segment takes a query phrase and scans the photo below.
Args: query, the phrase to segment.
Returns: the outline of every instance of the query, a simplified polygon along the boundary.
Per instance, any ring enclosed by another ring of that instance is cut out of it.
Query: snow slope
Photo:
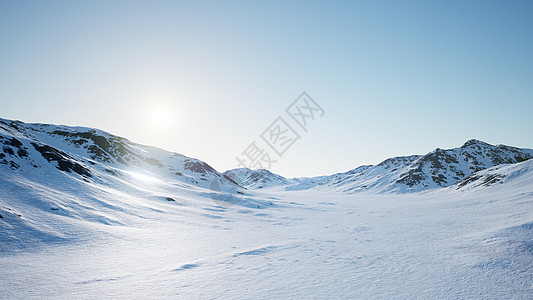
[[[455,184],[450,188],[460,190],[461,192],[466,191],[489,190],[485,187],[491,187],[495,185],[505,184],[506,189],[517,190],[521,189],[521,188],[533,185],[533,164],[533,160],[531,159],[523,162],[512,164],[504,164],[476,172],[463,180]]]
[[[227,202],[230,206],[235,200],[234,195],[239,195],[239,206],[263,207],[271,202],[249,198],[240,186],[202,161],[151,147],[140,145],[102,131],[88,128],[59,126],[42,124],[30,124],[0,119],[0,218],[4,226],[0,232],[0,240],[9,242],[0,245],[0,252],[42,243],[58,242],[80,238],[79,234],[62,229],[62,224],[71,222],[68,217],[77,221],[110,225],[123,225],[130,221],[146,218],[146,212],[163,202],[167,210],[179,206],[197,205],[191,198],[202,197],[209,204]]]
[[[103,175],[110,175],[119,178],[132,175],[143,176],[155,176],[169,178],[188,186],[209,188],[211,182],[216,179],[222,183],[232,193],[242,188],[227,177],[218,172],[206,163],[199,160],[153,147],[146,146],[130,142],[126,139],[95,129],[79,127],[72,127],[42,124],[26,124],[19,121],[0,119],[0,165],[8,166],[12,173],[32,175],[36,173],[58,176],[70,176],[88,182],[102,180],[109,177]],[[0,170],[6,171],[5,167]]]
[[[223,207],[212,205],[202,197],[192,197],[182,207],[159,201],[144,200],[145,209],[139,208],[141,216],[128,218],[118,213],[114,214],[123,224],[85,223],[70,219],[52,218],[54,212],[40,212],[34,226],[47,226],[65,234],[81,235],[76,242],[58,242],[0,254],[2,296],[9,299],[56,298],[90,299],[94,298],[193,299],[234,298],[275,299],[284,298],[361,299],[530,299],[533,295],[531,272],[533,268],[533,190],[531,185],[509,190],[505,183],[492,186],[491,192],[483,192],[483,186],[473,194],[452,189],[400,195],[348,195],[323,191],[257,192],[256,197],[270,197],[274,207],[261,210],[237,206]],[[520,175],[531,178],[531,171]]]

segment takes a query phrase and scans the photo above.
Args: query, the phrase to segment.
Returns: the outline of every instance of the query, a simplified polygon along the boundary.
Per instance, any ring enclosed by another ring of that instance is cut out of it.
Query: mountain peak
[[[466,148],[471,146],[480,145],[485,146],[489,146],[491,145],[483,141],[475,139],[470,139],[461,146],[461,148]]]

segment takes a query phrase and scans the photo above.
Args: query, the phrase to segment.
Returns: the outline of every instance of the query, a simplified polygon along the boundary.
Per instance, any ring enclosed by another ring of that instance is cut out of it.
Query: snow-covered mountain
[[[462,147],[451,149],[437,149],[425,155],[416,155],[390,158],[377,165],[364,165],[343,173],[309,178],[286,178],[266,170],[253,170],[245,168],[235,169],[220,173],[204,162],[199,160],[156,148],[133,143],[125,139],[97,129],[40,124],[28,124],[17,121],[0,119],[0,170],[21,174],[66,174],[88,182],[102,180],[111,176],[121,178],[135,176],[152,176],[170,178],[187,186],[209,190],[213,190],[213,182],[217,182],[215,190],[219,189],[229,194],[243,193],[242,189],[261,189],[270,188],[286,190],[332,190],[347,193],[366,192],[392,192],[397,193],[414,192],[451,186],[479,171],[502,164],[510,164],[520,162],[533,158],[533,150],[500,145],[493,145],[477,140],[469,140]]]
[[[288,179],[280,175],[275,174],[265,169],[254,170],[247,168],[239,168],[226,171],[224,174],[240,185],[247,188],[252,189],[259,189],[276,186],[287,185],[298,183],[300,181]]]
[[[298,190],[309,189],[322,190],[326,189],[352,193],[367,191],[372,192],[393,192],[397,193],[414,192],[450,186],[481,170],[502,164],[511,164],[521,162],[533,158],[533,149],[524,149],[502,145],[492,145],[475,139],[467,141],[462,147],[451,149],[437,149],[425,155],[416,155],[390,158],[377,165],[369,165],[361,166],[347,172],[326,176],[288,179],[278,175],[262,171],[258,174],[250,170],[232,170],[224,172],[238,183],[247,188],[256,188],[273,187],[286,190]],[[240,176],[233,176],[237,171]]]
[[[44,124],[28,124],[17,121],[0,119],[0,165],[7,167],[13,172],[23,174],[27,173],[56,174],[63,173],[77,177],[85,181],[98,180],[105,174],[119,177],[130,175],[147,176],[154,175],[172,178],[183,183],[200,187],[208,187],[214,179],[221,181],[224,185],[236,189],[240,188],[234,181],[215,170],[205,162],[176,153],[168,152],[164,150],[131,142],[124,138],[99,130],[90,128],[61,126]]]
[[[32,124],[0,119],[0,222],[0,239],[9,249],[31,245],[44,241],[60,241],[64,239],[76,238],[79,234],[70,234],[57,229],[65,222],[65,217],[94,224],[119,225],[146,217],[150,210],[174,209],[178,206],[202,211],[204,207],[215,205],[233,205],[237,199],[240,206],[258,208],[270,205],[270,201],[249,198],[244,189],[228,177],[216,171],[205,162],[176,153],[134,143],[122,138],[97,129],[39,124]]]

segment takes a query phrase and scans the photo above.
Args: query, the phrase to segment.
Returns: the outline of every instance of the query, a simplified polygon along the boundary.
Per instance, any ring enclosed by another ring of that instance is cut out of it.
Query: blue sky
[[[347,170],[362,164],[375,164],[391,156],[427,153],[437,147],[446,148],[459,146],[470,138],[523,147],[533,148],[533,17],[533,1],[156,1],[0,1],[0,117],[25,121],[97,127],[141,143],[153,145],[202,159],[220,170],[236,167],[236,157],[274,121],[297,96],[306,91],[325,109],[325,115],[311,123],[308,131],[270,169],[287,176],[323,175]],[[162,126],[152,119],[154,111],[164,111],[170,120]]]

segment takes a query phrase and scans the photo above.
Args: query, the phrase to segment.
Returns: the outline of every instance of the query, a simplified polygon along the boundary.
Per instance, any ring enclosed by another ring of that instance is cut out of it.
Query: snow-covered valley
[[[398,186],[398,179],[417,170],[435,172],[435,165],[422,165],[426,160],[415,162],[423,156],[414,157],[391,173],[383,172],[375,190],[343,190],[343,182],[369,182],[372,176],[353,172],[321,178],[327,184],[317,184],[317,179],[285,179],[273,174],[276,183],[266,188],[242,187],[236,179],[218,172],[203,162],[159,149],[135,144],[99,131],[50,125],[16,123],[3,119],[0,129],[3,151],[0,166],[0,299],[66,299],[202,299],[225,298],[272,299],[287,298],[354,299],[532,299],[533,293],[533,161],[528,157],[532,150],[514,148],[496,158],[506,158],[496,165],[493,156],[483,154],[506,148],[481,145],[480,156],[488,159],[474,158],[472,173],[451,181],[462,169],[453,166],[454,159],[463,167],[461,149],[448,152],[443,159],[451,162],[438,187],[428,185],[431,177],[417,176],[421,183],[414,183],[414,193]],[[303,182],[311,187],[299,188]],[[387,168],[380,164],[372,169]],[[332,185],[341,182],[341,188]]]

